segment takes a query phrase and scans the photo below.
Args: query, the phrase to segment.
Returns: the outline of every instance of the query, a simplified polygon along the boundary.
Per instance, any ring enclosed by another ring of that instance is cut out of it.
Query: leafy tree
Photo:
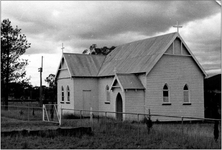
[[[49,87],[45,89],[45,98],[52,102],[56,102],[57,96],[57,87],[55,79],[55,75],[54,74],[50,74],[48,75],[50,76],[46,77],[45,82],[47,82],[49,86]]]
[[[31,99],[32,97],[32,89],[33,89],[32,85],[29,84],[29,82],[22,80],[24,81],[16,82],[10,82],[9,85],[9,90],[10,94],[9,95],[14,98],[17,99],[23,99],[23,98],[27,99]]]
[[[9,83],[12,82],[22,82],[26,75],[25,66],[28,65],[28,61],[25,59],[21,59],[20,56],[24,54],[31,44],[27,42],[26,36],[23,34],[21,34],[21,29],[19,29],[16,25],[16,29],[11,26],[11,21],[8,19],[6,19],[2,21],[1,26],[1,80],[2,88],[1,92],[3,93],[5,108],[8,109],[8,103],[9,87]]]
[[[55,77],[55,75],[53,74],[49,74],[49,75],[45,80],[45,82],[47,82],[50,88],[51,87],[52,88],[56,86]]]
[[[89,48],[89,49],[84,50],[83,53],[83,54],[87,54],[88,52],[88,54],[97,55],[107,55],[113,50],[117,47],[113,46],[109,48],[105,46],[101,48],[97,48],[97,45],[96,44],[92,44]]]

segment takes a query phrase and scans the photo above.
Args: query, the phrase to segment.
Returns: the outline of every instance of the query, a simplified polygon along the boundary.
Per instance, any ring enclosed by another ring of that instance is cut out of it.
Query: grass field
[[[27,106],[23,104],[23,106],[21,103],[21,107],[18,103],[17,105],[10,105],[8,108],[8,110],[5,110],[4,107],[1,107],[1,116],[11,118],[22,120],[31,121],[41,121],[42,119],[42,109],[41,107],[31,106]]]
[[[32,148],[39,149],[54,149],[52,148],[60,149],[64,149],[85,148],[83,149],[93,148],[98,149],[107,148],[111,149],[122,148],[126,149],[131,148],[159,149],[170,149],[174,148],[183,149],[187,148],[198,149],[221,149],[221,137],[218,142],[215,142],[213,138],[213,124],[200,123],[198,124],[185,124],[183,128],[184,130],[184,134],[182,134],[181,129],[181,124],[154,124],[152,129],[148,135],[145,124],[141,124],[126,122],[121,123],[114,120],[105,121],[102,119],[98,120],[94,120],[93,125],[94,135],[65,136],[61,136],[61,135],[45,137],[37,136],[24,136],[20,135],[10,136],[3,136],[1,139],[1,148],[6,149],[15,149],[25,148],[32,149]],[[56,128],[57,126],[53,124],[42,122],[29,122],[19,121],[15,119],[2,118],[2,130],[27,129],[33,129]],[[76,124],[82,124],[87,123],[87,119],[83,119],[80,123],[80,119],[71,119],[69,120],[64,120],[63,126],[72,126]],[[88,125],[91,125],[88,121]]]

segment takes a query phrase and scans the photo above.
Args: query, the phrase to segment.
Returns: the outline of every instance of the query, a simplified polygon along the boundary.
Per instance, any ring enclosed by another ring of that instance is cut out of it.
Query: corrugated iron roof
[[[136,75],[132,74],[116,74],[116,76],[119,80],[120,84],[122,85],[123,89],[145,89],[141,82]]]
[[[93,55],[79,54],[67,53],[63,53],[63,57],[64,57],[69,69],[71,76],[97,76],[98,73],[104,60],[105,60],[105,56],[99,55]]]
[[[159,57],[162,56],[167,45],[174,39],[177,34],[178,33],[170,33],[172,34],[168,34],[142,40],[133,42],[119,46],[108,55],[107,55],[105,60],[100,71],[99,72],[98,76],[102,76],[113,75],[116,73],[114,72],[123,73],[133,73],[146,72],[146,73],[151,70],[151,69],[155,64]]]
[[[162,56],[167,49],[178,36],[183,42],[192,56],[192,57],[203,73],[206,75],[205,72],[194,56],[186,45],[185,43],[178,33],[171,33],[169,34],[163,35],[138,41],[133,42],[116,47],[111,53],[106,56],[100,55],[90,55],[82,54],[64,53],[63,56],[68,66],[69,71],[72,76],[80,76],[87,77],[96,76],[100,77],[105,76],[113,76],[117,73],[128,73],[126,74],[135,73],[144,73],[148,74]]]

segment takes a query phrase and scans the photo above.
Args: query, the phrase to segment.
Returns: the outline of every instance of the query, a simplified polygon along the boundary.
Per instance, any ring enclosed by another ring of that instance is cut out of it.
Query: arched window
[[[169,90],[167,84],[165,84],[163,88],[163,102],[169,102]]]
[[[109,86],[107,84],[106,89],[106,102],[110,102],[110,97]]]
[[[62,85],[61,90],[61,102],[64,102],[64,89]]]
[[[185,103],[189,103],[190,102],[189,99],[189,89],[187,84],[186,83],[183,89],[184,101]]]
[[[68,85],[67,88],[67,102],[70,102],[70,90]]]

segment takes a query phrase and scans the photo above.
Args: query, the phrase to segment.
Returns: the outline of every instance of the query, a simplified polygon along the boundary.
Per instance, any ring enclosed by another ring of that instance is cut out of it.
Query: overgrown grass
[[[22,120],[37,121],[41,121],[42,119],[42,108],[38,107],[23,107],[9,106],[9,109],[7,110],[6,111],[3,107],[1,110],[1,116],[11,118]]]
[[[213,138],[212,129],[213,124],[205,124],[201,123],[197,124],[185,124],[183,129],[183,133],[182,135],[181,124],[154,124],[152,129],[148,135],[145,123],[132,123],[127,121],[121,122],[111,119],[98,118],[93,120],[93,124],[90,123],[88,119],[70,119],[63,120],[63,126],[93,126],[94,133],[92,136],[88,135],[70,136],[63,136],[59,135],[52,137],[26,136],[19,135],[2,137],[1,144],[3,148],[37,148],[45,149],[52,148],[63,149],[86,148],[84,149],[93,148],[98,149],[107,148],[111,149],[122,148],[126,149],[131,148],[157,149],[161,148],[162,149],[167,148],[171,149],[175,148],[182,149],[188,148],[197,149],[211,149],[209,148],[217,149],[221,149],[221,137],[218,142],[215,142]],[[194,131],[202,133],[203,134],[189,134],[194,132]],[[16,125],[19,126],[19,123]]]
[[[48,129],[57,128],[58,126],[58,124],[46,122],[38,121],[37,122],[35,121],[30,122],[26,121],[19,120],[10,118],[2,117],[1,118],[1,131],[5,131],[20,130],[26,129],[27,130],[35,130]]]

